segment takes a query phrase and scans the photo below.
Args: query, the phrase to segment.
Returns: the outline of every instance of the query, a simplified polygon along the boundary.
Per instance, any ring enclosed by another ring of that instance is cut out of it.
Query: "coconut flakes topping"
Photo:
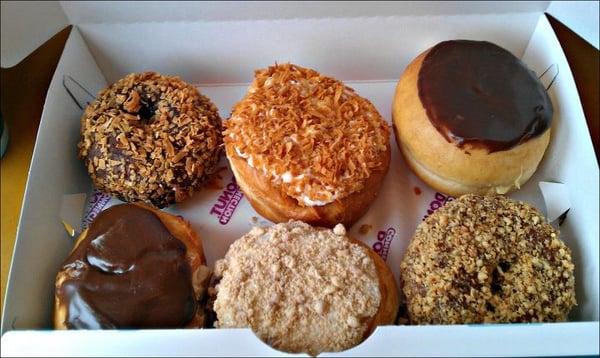
[[[224,142],[235,147],[236,152],[255,168],[261,170],[266,175],[288,195],[298,200],[300,205],[307,206],[323,205],[361,190],[372,172],[383,167],[383,154],[389,146],[389,128],[372,104],[339,81],[322,75],[315,71],[291,64],[283,64],[256,71],[255,78],[246,95],[234,108],[230,119],[225,122]]]

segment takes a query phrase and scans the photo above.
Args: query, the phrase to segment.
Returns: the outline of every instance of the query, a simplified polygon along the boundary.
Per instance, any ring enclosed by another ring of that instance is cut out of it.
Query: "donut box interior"
[[[429,3],[314,5],[272,3],[254,5],[180,3],[163,12],[157,4],[105,3],[65,3],[61,6],[73,27],[48,91],[29,174],[11,268],[2,322],[2,355],[282,355],[261,341],[248,329],[201,329],[86,331],[52,331],[54,280],[61,263],[75,243],[66,233],[62,221],[69,223],[78,231],[102,209],[119,202],[94,191],[84,166],[76,156],[82,108],[92,95],[127,73],[148,70],[179,76],[194,84],[218,106],[222,118],[227,118],[234,103],[243,97],[255,69],[290,61],[342,80],[373,102],[388,123],[391,119],[391,105],[397,79],[411,59],[439,41],[456,38],[491,41],[513,52],[537,73],[547,87],[555,108],[551,141],[542,163],[531,180],[511,197],[527,201],[551,217],[570,209],[560,228],[562,238],[572,250],[576,268],[577,304],[566,323],[486,324],[437,326],[380,326],[363,343],[347,351],[322,355],[384,356],[397,355],[598,355],[599,314],[598,191],[599,170],[573,77],[559,43],[544,14],[549,2],[521,3]],[[392,134],[392,163],[379,196],[366,215],[351,228],[350,234],[366,242],[385,259],[398,280],[399,262],[419,221],[452,198],[433,191],[410,172],[397,150]],[[253,210],[233,181],[225,158],[220,189],[206,188],[185,202],[165,209],[188,219],[201,238],[210,265],[225,254],[229,244],[257,224],[269,224]],[[540,182],[558,183],[542,194]]]

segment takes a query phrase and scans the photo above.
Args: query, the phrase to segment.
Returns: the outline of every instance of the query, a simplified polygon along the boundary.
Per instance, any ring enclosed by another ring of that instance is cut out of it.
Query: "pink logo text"
[[[438,209],[443,206],[448,202],[454,200],[455,198],[451,196],[447,196],[441,193],[437,192],[435,194],[434,200],[433,200],[429,203],[429,207],[425,216],[424,214],[423,220],[424,220],[430,215]]]
[[[94,189],[88,201],[88,207],[84,215],[83,222],[83,226],[84,230],[88,226],[104,208],[110,200],[111,196],[100,191],[96,189]]]
[[[221,195],[217,198],[217,201],[210,210],[210,214],[215,216],[219,218],[219,224],[225,225],[229,222],[235,210],[244,196],[240,189],[235,180],[234,176],[230,182],[223,191]]]
[[[372,246],[373,250],[383,258],[383,260],[387,260],[388,253],[391,243],[397,231],[393,228],[389,228],[385,231],[379,231],[377,235],[377,240]]]

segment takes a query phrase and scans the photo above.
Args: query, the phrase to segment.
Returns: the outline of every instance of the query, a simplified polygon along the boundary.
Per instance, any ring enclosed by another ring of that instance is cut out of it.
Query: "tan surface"
[[[456,196],[467,193],[476,193],[480,194],[497,193],[502,194],[518,188],[528,180],[535,171],[542,158],[550,138],[550,129],[538,137],[529,140],[509,150],[490,153],[485,149],[477,148],[467,145],[461,148],[447,141],[431,123],[418,95],[417,80],[421,65],[428,51],[419,56],[407,67],[398,84],[393,105],[393,118],[397,142],[404,156],[411,168],[420,178],[438,191]]]
[[[1,69],[0,77],[1,91],[1,107],[2,114],[9,131],[9,145],[4,157],[0,161],[0,196],[1,200],[0,213],[1,241],[1,303],[0,312],[3,307],[8,273],[13,250],[24,190],[38,127],[47,89],[70,31],[69,27],[56,35],[16,66],[8,69]]]

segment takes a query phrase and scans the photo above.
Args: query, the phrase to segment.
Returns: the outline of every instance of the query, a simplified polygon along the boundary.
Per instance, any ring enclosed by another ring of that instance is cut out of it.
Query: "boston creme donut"
[[[553,108],[549,97],[537,77],[524,63],[509,52],[489,42],[467,41],[443,41],[421,54],[407,67],[398,84],[393,104],[393,119],[397,142],[409,166],[419,177],[436,190],[456,196],[467,193],[505,193],[521,186],[533,175],[550,141],[550,130]]]

